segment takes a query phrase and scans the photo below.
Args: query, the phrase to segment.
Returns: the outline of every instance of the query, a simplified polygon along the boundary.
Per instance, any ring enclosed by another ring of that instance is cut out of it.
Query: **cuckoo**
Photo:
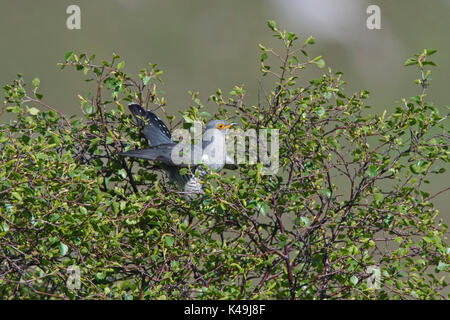
[[[139,158],[160,163],[161,167],[168,173],[169,179],[177,185],[184,192],[187,199],[191,200],[197,195],[203,193],[201,179],[207,173],[201,163],[211,170],[218,172],[224,168],[235,169],[234,158],[227,154],[225,145],[227,132],[235,124],[220,120],[212,120],[207,123],[201,142],[197,144],[191,144],[190,139],[189,142],[184,141],[177,143],[172,140],[172,135],[165,123],[150,110],[146,111],[138,104],[133,103],[128,106],[137,123],[142,129],[144,135],[148,141],[149,148],[134,150],[120,153],[121,156]],[[184,174],[180,173],[180,168],[187,167],[194,169],[194,172]]]

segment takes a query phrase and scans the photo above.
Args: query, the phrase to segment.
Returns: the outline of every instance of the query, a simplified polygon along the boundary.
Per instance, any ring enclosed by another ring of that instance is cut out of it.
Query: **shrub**
[[[0,126],[0,297],[4,299],[20,298],[107,299],[367,299],[444,299],[445,276],[449,266],[449,249],[444,236],[447,226],[441,222],[431,200],[449,188],[435,194],[426,193],[424,186],[433,176],[443,173],[448,162],[448,132],[443,125],[448,116],[441,116],[438,108],[426,100],[426,90],[430,82],[430,56],[436,51],[428,49],[410,59],[405,64],[418,66],[420,93],[381,115],[366,112],[364,101],[370,93],[366,91],[345,95],[343,75],[327,69],[321,77],[298,84],[302,70],[310,66],[326,67],[322,57],[310,57],[306,50],[316,41],[311,36],[298,46],[299,36],[278,29],[274,21],[269,21],[270,30],[280,40],[281,48],[276,50],[260,45],[262,75],[274,78],[272,89],[261,85],[262,100],[256,105],[247,105],[243,86],[237,86],[226,96],[219,90],[209,98],[217,107],[217,118],[239,117],[241,129],[273,128],[279,130],[280,144],[279,153],[280,169],[277,175],[262,175],[262,165],[242,165],[224,175],[210,173],[204,180],[205,195],[188,202],[159,170],[158,165],[143,160],[123,159],[117,154],[131,148],[144,148],[147,143],[123,106],[133,101],[165,111],[166,101],[158,90],[161,72],[154,63],[133,78],[124,72],[124,62],[114,53],[111,61],[96,62],[95,57],[68,51],[60,67],[81,70],[94,87],[92,93],[78,95],[84,117],[69,117],[45,103],[36,78],[28,90],[22,75],[4,88],[5,97],[2,111],[16,114],[15,121]],[[166,115],[171,129],[181,125],[188,129],[194,120],[206,121],[209,115],[196,92],[191,92],[192,101],[179,122],[174,115]],[[78,269],[81,282],[78,289],[71,271]],[[269,65],[267,61],[279,61],[279,69]]]

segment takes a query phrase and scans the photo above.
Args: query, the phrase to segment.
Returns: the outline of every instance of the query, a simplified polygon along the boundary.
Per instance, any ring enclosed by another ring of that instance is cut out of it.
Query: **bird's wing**
[[[171,138],[171,134],[164,122],[151,111],[146,111],[138,104],[133,103],[128,106],[131,112],[135,118],[139,126],[143,127],[143,132],[149,143],[149,146],[156,146],[164,144],[169,144],[174,142]]]

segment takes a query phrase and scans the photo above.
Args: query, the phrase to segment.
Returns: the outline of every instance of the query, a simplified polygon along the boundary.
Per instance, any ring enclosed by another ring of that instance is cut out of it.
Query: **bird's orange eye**
[[[224,128],[224,124],[220,123],[217,125],[217,127],[220,131],[221,130]]]

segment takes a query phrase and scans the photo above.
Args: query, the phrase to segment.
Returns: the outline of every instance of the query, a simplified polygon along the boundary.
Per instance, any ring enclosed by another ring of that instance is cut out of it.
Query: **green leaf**
[[[268,57],[268,56],[267,52],[265,52],[261,54],[260,62],[261,61],[263,61],[267,59]]]
[[[426,56],[430,56],[437,52],[437,50],[433,49],[425,49],[424,52],[426,55]]]
[[[310,219],[306,217],[301,217],[300,219],[304,225],[305,227],[309,227],[310,223]]]
[[[413,58],[408,58],[406,62],[405,61],[404,66],[408,66],[418,64],[418,63],[417,59]]]
[[[378,174],[378,167],[374,165],[370,165],[369,168],[368,172],[368,176],[372,178],[377,176]]]
[[[168,247],[172,247],[174,245],[174,241],[175,241],[174,237],[166,235],[165,238],[165,242]]]
[[[258,44],[258,46],[261,50],[266,51],[267,50],[266,47],[265,48],[262,44]]]
[[[193,123],[194,121],[195,120],[190,117],[192,116],[187,115],[183,115],[183,117],[186,123]]]
[[[397,289],[402,290],[404,287],[404,285],[402,281],[400,280],[396,280],[395,285]]]
[[[444,271],[448,269],[449,265],[450,264],[443,263],[445,262],[440,261],[437,267],[437,270],[442,271]]]
[[[102,272],[99,272],[95,274],[96,279],[101,280],[105,279],[106,277],[106,273]]]
[[[28,110],[31,115],[36,116],[40,111],[40,110],[34,107],[33,107]]]
[[[143,83],[144,85],[148,85],[150,82],[152,78],[149,76],[145,76],[143,79]]]
[[[179,171],[180,175],[185,175],[189,173],[189,169],[187,168],[181,168]]]
[[[316,111],[317,115],[321,116],[321,117],[325,115],[325,109],[322,107],[318,107],[317,109],[316,107],[315,113]]]
[[[309,44],[315,44],[315,38],[313,36],[309,36],[311,37],[308,37],[304,44],[306,45]]]
[[[431,163],[424,161],[420,160],[415,164],[413,164],[409,166],[410,170],[415,174],[421,174],[425,172],[428,168]]]
[[[359,281],[359,279],[354,275],[350,278],[350,282],[354,285],[356,285]]]
[[[92,105],[88,104],[87,106],[86,104],[85,111],[87,114],[92,114],[94,110],[94,109]]]
[[[386,227],[390,227],[392,222],[393,222],[394,217],[393,214],[389,214],[385,215],[383,219],[385,226]]]
[[[9,230],[9,225],[5,222],[7,221],[3,221],[1,225],[3,233],[4,232],[10,231]]]
[[[118,173],[124,180],[127,176],[127,174],[125,169],[120,169],[118,172]]]
[[[67,254],[68,250],[68,246],[62,242],[61,241],[59,247],[61,255],[64,256]]]
[[[117,64],[117,69],[122,69],[124,67],[125,63],[126,62],[122,61],[121,62]]]
[[[426,65],[437,66],[437,64],[432,61],[425,61],[421,64]]]
[[[22,196],[17,192],[11,192],[11,194],[16,200],[21,201],[22,201]]]
[[[212,117],[210,113],[206,111],[202,111],[199,115],[201,117]]]
[[[277,31],[276,24],[276,22],[272,20],[268,20],[268,22],[267,23],[269,28],[273,31]]]
[[[66,51],[65,58],[66,61],[73,56],[73,51],[68,51],[67,53]]]
[[[419,174],[421,172],[420,167],[415,164],[411,165],[410,166],[410,170],[415,174]]]
[[[320,60],[315,61],[316,65],[320,68],[326,67],[325,66],[325,61],[322,59],[318,59]]]
[[[256,208],[259,213],[265,216],[266,214],[266,207],[265,203],[258,202],[256,205]]]
[[[380,193],[374,193],[373,196],[375,201],[377,202],[381,202],[383,199],[384,198],[382,194]]]
[[[35,77],[32,81],[32,83],[34,87],[38,87],[40,84],[40,79],[36,77],[36,79]]]

